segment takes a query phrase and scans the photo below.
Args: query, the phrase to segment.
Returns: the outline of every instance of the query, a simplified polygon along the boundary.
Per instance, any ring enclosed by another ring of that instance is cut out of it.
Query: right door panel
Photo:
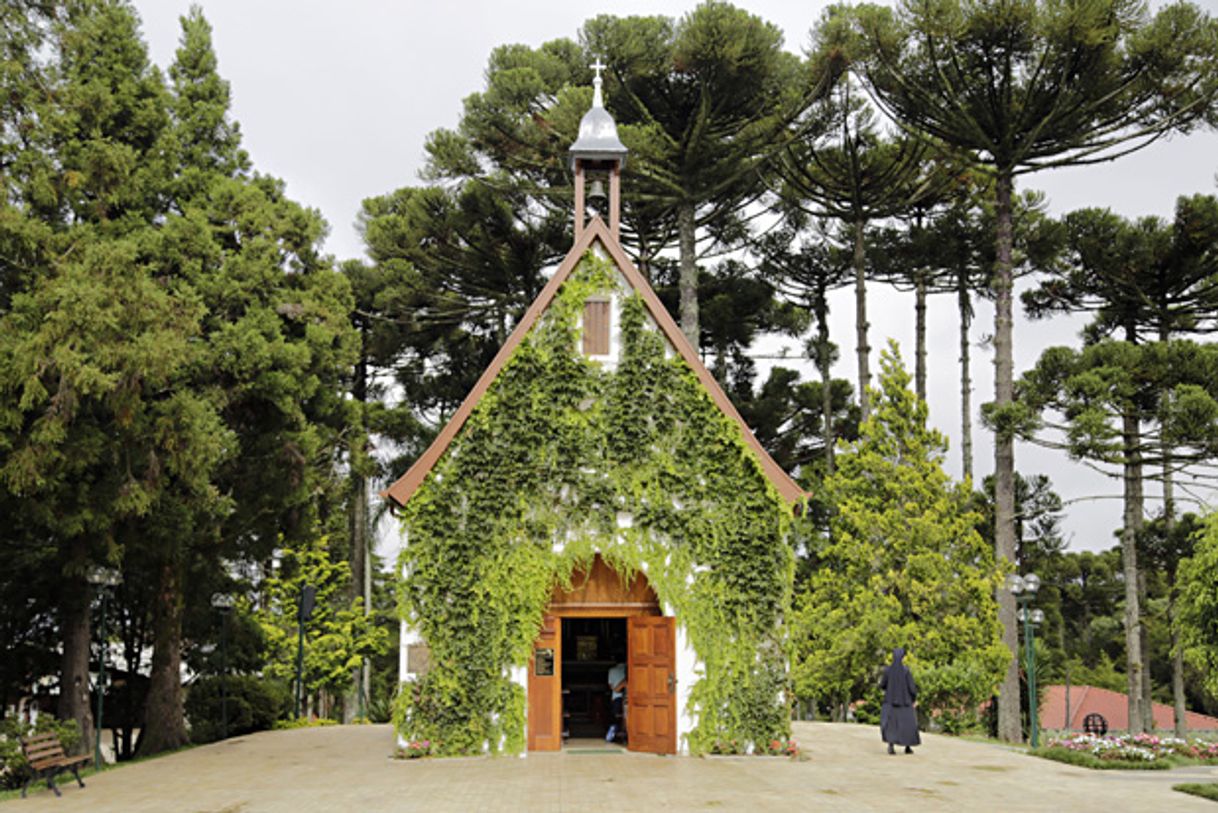
[[[675,617],[647,616],[628,618],[627,726],[629,749],[633,751],[667,754],[676,753],[676,675],[675,652]]]

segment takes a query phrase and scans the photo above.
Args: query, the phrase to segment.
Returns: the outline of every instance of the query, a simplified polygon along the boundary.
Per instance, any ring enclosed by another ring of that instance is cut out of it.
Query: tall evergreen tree
[[[845,704],[871,693],[884,651],[896,646],[907,647],[922,690],[923,705],[949,715],[963,709],[973,709],[994,690],[1004,671],[1008,654],[1003,646],[993,593],[1003,574],[992,552],[975,528],[979,518],[969,509],[970,493],[961,485],[953,484],[941,466],[947,441],[926,426],[927,406],[908,389],[910,380],[893,345],[882,355],[880,384],[871,418],[861,424],[859,440],[838,456],[838,469],[823,486],[836,507],[830,539],[818,553],[820,566],[797,601],[798,611],[793,623],[796,686],[801,695]]]
[[[679,265],[679,320],[684,334],[696,348],[700,342],[698,307],[698,229],[713,239],[740,233],[740,213],[765,190],[758,182],[760,170],[786,139],[787,128],[807,109],[816,83],[783,48],[780,29],[726,2],[707,0],[674,24],[661,18],[596,18],[586,23],[581,34],[591,53],[604,53],[616,81],[608,90],[621,123],[646,136],[630,145],[641,181],[639,192],[676,212]]]
[[[839,402],[850,400],[849,388],[831,378],[831,368],[838,350],[830,340],[829,309],[829,293],[850,284],[854,272],[844,253],[825,242],[799,241],[798,236],[803,227],[803,217],[793,215],[787,223],[764,238],[759,244],[762,274],[773,281],[781,296],[804,308],[812,315],[816,333],[808,342],[809,354],[815,363],[819,376],[821,446],[823,460],[820,469],[824,476],[834,473],[834,456],[837,439],[844,436],[835,415],[840,412]]]
[[[1046,409],[1061,415],[1065,422],[1049,425],[1060,433],[1060,439],[1039,438],[1038,442],[1055,444],[1077,458],[1102,466],[1119,467],[1124,488],[1124,514],[1121,543],[1125,568],[1124,573],[1127,674],[1131,725],[1142,725],[1145,658],[1141,645],[1138,574],[1130,575],[1131,546],[1136,558],[1142,527],[1142,479],[1137,469],[1144,464],[1153,465],[1165,441],[1171,444],[1173,464],[1179,471],[1213,457],[1218,436],[1218,390],[1213,383],[1218,357],[1213,346],[1178,340],[1141,345],[1126,341],[1106,341],[1088,345],[1077,351],[1064,347],[1048,349],[1019,383],[1020,403],[1037,425]],[[1020,428],[1028,436],[1035,425]],[[1130,424],[1136,424],[1138,432],[1130,432]]]
[[[784,152],[778,168],[788,188],[788,195],[813,216],[833,218],[843,225],[851,247],[855,294],[856,350],[859,400],[864,421],[869,415],[870,366],[869,327],[867,316],[866,280],[869,270],[866,234],[869,223],[902,214],[931,192],[936,180],[927,172],[929,151],[926,142],[907,138],[886,138],[879,129],[874,110],[866,103],[865,94],[849,74],[844,74],[823,104],[821,126],[809,129]],[[824,42],[814,39],[813,48],[831,52]]]
[[[1017,175],[1054,167],[1106,161],[1142,147],[1170,131],[1186,129],[1204,119],[1215,121],[1218,92],[1218,39],[1214,22],[1190,3],[1178,2],[1152,16],[1135,0],[1072,0],[1068,2],[987,0],[971,4],[956,0],[908,0],[898,10],[863,4],[847,16],[838,12],[846,38],[862,37],[866,45],[864,76],[879,105],[906,129],[941,141],[993,175],[995,184],[995,402],[996,543],[999,556],[1008,560],[1014,555],[1013,515],[1014,485],[1012,298],[1013,192]],[[1013,660],[999,702],[1001,737],[1019,739],[1018,680]],[[1018,647],[1013,597],[1002,591],[999,599],[1007,644],[1013,654]],[[1129,579],[1136,581],[1136,553],[1129,547]]]
[[[167,123],[164,88],[138,37],[135,15],[125,3],[92,0],[68,5],[54,14],[44,48],[48,66],[38,110],[40,158],[27,165],[36,181],[24,209],[38,224],[23,233],[25,258],[35,263],[24,285],[16,286],[0,337],[5,440],[4,480],[10,492],[38,508],[29,518],[42,540],[53,547],[64,582],[58,622],[62,640],[59,716],[77,721],[88,743],[93,737],[89,700],[90,590],[83,576],[92,565],[121,560],[123,540],[117,531],[123,521],[148,515],[172,476],[199,485],[186,467],[215,455],[216,427],[195,399],[172,391],[173,384],[195,355],[188,338],[198,331],[199,303],[179,296],[173,282],[156,273],[157,237],[152,227],[166,186],[165,134]]]
[[[156,545],[159,587],[153,610],[154,652],[140,753],[153,753],[186,743],[180,677],[185,572],[200,560],[220,568],[221,557],[265,559],[282,536],[295,540],[312,534],[319,484],[332,474],[343,416],[342,384],[354,351],[348,284],[317,251],[325,227],[318,215],[286,199],[280,181],[250,174],[250,160],[240,148],[239,128],[228,117],[229,88],[217,74],[210,27],[197,7],[182,19],[183,38],[172,68],[172,154],[175,164],[160,258],[175,277],[184,280],[206,311],[201,321],[200,361],[180,384],[183,390],[203,394],[223,425],[224,455],[198,474],[208,476],[210,500],[177,499],[157,513],[164,520],[145,529],[147,541]]]
[[[496,48],[488,64],[486,89],[467,98],[461,122],[455,130],[438,130],[429,137],[427,179],[476,180],[503,194],[514,190],[530,196],[532,217],[557,215],[568,226],[572,196],[566,154],[590,101],[591,61],[598,58],[607,62],[606,105],[617,121],[620,136],[631,152],[623,176],[622,241],[643,272],[651,278],[659,253],[677,243],[678,318],[695,347],[701,339],[697,315],[698,260],[719,249],[740,247],[748,234],[746,206],[766,192],[758,178],[766,163],[787,137],[787,127],[804,112],[820,83],[781,48],[781,33],[772,25],[725,2],[706,2],[678,21],[663,17],[595,17],[584,24],[577,43],[560,39],[533,49],[519,45]]]

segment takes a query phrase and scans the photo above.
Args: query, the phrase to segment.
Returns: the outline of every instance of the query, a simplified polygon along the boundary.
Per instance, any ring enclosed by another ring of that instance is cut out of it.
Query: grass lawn
[[[114,764],[108,762],[103,771],[108,772],[136,763],[155,759],[194,748],[196,745],[190,744],[180,748],[148,756],[140,757]],[[56,776],[55,783],[61,788],[78,788],[75,778],[69,770]],[[13,799],[20,799],[21,793],[21,787],[10,789],[0,789],[0,803]],[[42,778],[30,785],[29,792],[31,796],[47,789],[46,778]],[[99,770],[91,765],[79,770],[82,779],[88,786],[88,778],[97,774]]]
[[[1028,750],[1029,746],[1025,743],[1021,742],[1017,743],[1008,742],[982,734],[976,733],[964,733],[956,735],[948,735],[955,739],[987,745],[993,745],[1016,750]]]
[[[1218,802],[1218,783],[1186,783],[1172,786],[1174,790],[1208,799],[1214,801]]]
[[[77,787],[75,778],[69,770],[68,772],[57,775],[55,782],[61,789],[68,786]],[[21,794],[21,787],[10,789],[0,789],[0,802],[7,801],[13,799],[19,799]],[[45,778],[32,783],[29,789],[29,794],[33,795],[46,790],[47,786]],[[80,770],[81,777],[88,785],[88,778],[99,772],[96,768],[89,766]],[[107,770],[111,770],[116,766],[108,766]]]

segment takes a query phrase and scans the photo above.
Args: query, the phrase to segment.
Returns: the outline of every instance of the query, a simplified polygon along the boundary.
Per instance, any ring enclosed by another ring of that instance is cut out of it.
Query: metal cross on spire
[[[607,67],[598,59],[590,66],[595,72],[595,76],[593,81],[594,89],[593,107],[603,107],[603,101],[602,90],[603,80],[601,76],[601,71]]]

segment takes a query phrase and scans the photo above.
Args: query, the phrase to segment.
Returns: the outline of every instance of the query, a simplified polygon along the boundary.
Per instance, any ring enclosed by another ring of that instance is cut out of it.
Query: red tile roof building
[[[1126,694],[1098,687],[1083,685],[1070,687],[1069,721],[1067,717],[1066,688],[1063,684],[1046,687],[1040,710],[1039,723],[1043,729],[1083,731],[1083,719],[1090,713],[1100,713],[1106,720],[1110,731],[1128,730],[1128,700]],[[1194,712],[1187,712],[1187,728],[1191,731],[1203,731],[1218,730],[1218,718]],[[1174,715],[1172,707],[1166,704],[1153,703],[1153,712],[1156,729],[1171,730],[1174,726]]]

